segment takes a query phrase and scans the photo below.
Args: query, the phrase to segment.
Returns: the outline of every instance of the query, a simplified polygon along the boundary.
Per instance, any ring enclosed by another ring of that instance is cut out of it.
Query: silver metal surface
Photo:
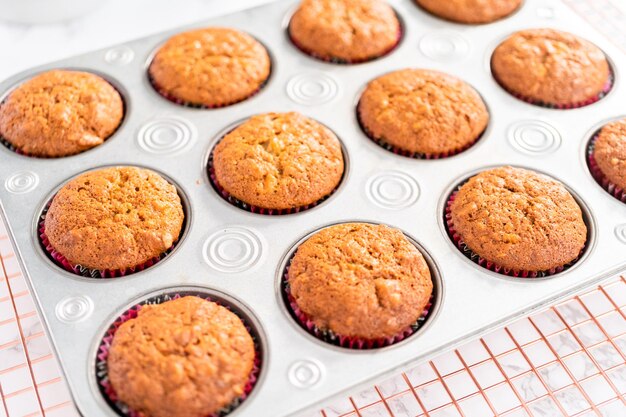
[[[267,86],[256,97],[225,109],[203,110],[180,107],[160,97],[149,85],[145,69],[155,48],[180,29],[57,62],[15,76],[0,85],[2,96],[22,80],[49,68],[77,68],[97,72],[113,82],[125,96],[127,109],[124,125],[105,144],[80,155],[59,159],[26,158],[0,147],[0,196],[19,254],[79,409],[86,416],[114,416],[94,385],[94,348],[110,320],[133,301],[165,288],[199,286],[228,295],[252,311],[268,345],[260,381],[253,394],[232,416],[284,416],[293,414],[353,384],[360,383],[451,346],[615,272],[626,263],[626,206],[605,192],[591,177],[583,156],[589,136],[599,122],[623,115],[626,99],[621,69],[626,67],[626,57],[558,0],[527,0],[521,10],[509,19],[483,26],[467,26],[444,22],[424,13],[410,0],[391,1],[405,24],[406,33],[400,47],[387,57],[368,63],[350,66],[324,63],[305,56],[288,41],[283,28],[295,2],[280,2],[193,25],[231,26],[249,32],[267,46],[273,58],[273,74]],[[329,224],[354,219],[379,222],[398,227],[421,243],[440,268],[443,295],[438,313],[423,330],[395,348],[358,352],[318,343],[290,322],[276,288],[281,262],[293,245],[309,232]],[[190,217],[185,237],[167,259],[142,272],[122,278],[94,280],[71,275],[51,264],[40,249],[33,227],[45,201],[59,185],[82,171],[113,164],[134,164],[152,168],[170,178],[188,198]],[[510,279],[469,264],[466,258],[452,246],[442,226],[441,197],[458,181],[473,171],[500,163],[535,168],[565,182],[587,205],[594,225],[593,243],[576,267],[548,279]],[[259,112],[296,110],[327,125],[341,138],[351,164],[339,191],[320,206],[295,215],[271,216],[248,213],[225,202],[207,182],[206,157],[225,127]],[[363,86],[378,75],[405,67],[433,68],[459,76],[478,89],[490,108],[491,120],[487,133],[474,147],[452,158],[431,161],[410,159],[389,153],[365,137],[357,124],[354,105]],[[502,90],[489,74],[489,56],[499,41],[517,29],[548,26],[573,31],[602,47],[615,65],[616,83],[610,95],[594,105],[574,110],[550,110],[520,102]]]

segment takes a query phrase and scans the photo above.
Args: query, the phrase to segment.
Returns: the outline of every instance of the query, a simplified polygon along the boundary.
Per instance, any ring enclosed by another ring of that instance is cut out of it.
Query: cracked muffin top
[[[291,294],[299,307],[319,329],[331,331],[338,335],[370,340],[382,338],[394,337],[413,324],[422,316],[429,302],[433,288],[429,267],[419,250],[398,230],[387,226],[362,223],[347,223],[328,227],[316,233],[299,246],[292,260],[287,277]]]
[[[598,166],[608,180],[623,190],[626,190],[626,118],[606,124],[601,130],[595,142],[593,155]]]
[[[240,318],[226,308],[214,303],[195,296],[188,296],[159,304],[142,306],[137,317],[122,324],[114,335],[107,362],[109,379],[120,400],[133,410],[150,417],[204,417],[216,414],[242,396],[254,367],[255,349],[253,340]]]
[[[406,151],[430,155],[442,155],[457,152],[474,143],[486,129],[489,119],[489,113],[481,97],[473,88],[463,81],[450,75],[436,71],[416,69],[405,69],[387,74],[375,79],[368,84],[359,101],[358,112],[361,124],[369,136]]]
[[[134,167],[111,167],[88,172],[77,176],[62,187],[54,197],[45,217],[45,231],[52,248],[64,256],[71,264],[99,270],[121,270],[138,266],[164,253],[178,240],[184,219],[184,214],[180,198],[175,187],[153,171]]]
[[[323,125],[298,113],[271,113],[254,116],[226,135],[216,146],[213,153],[213,165],[216,180],[220,187],[239,200],[255,207],[280,210],[303,207],[314,203],[331,194],[341,181],[344,169],[344,161],[340,142],[333,132]]]
[[[557,106],[579,105],[592,100],[597,100],[607,89],[610,82],[611,72],[609,63],[603,51],[590,42],[569,33],[550,29],[532,29],[518,32],[509,37],[496,48],[492,56],[491,65],[493,75],[503,88],[527,101]]]
[[[417,4],[430,13],[444,19],[460,23],[473,24],[480,24],[489,23],[507,17],[519,8],[523,0],[416,0]]]
[[[0,136],[19,152],[36,157],[61,157],[73,155],[100,145],[116,131],[124,116],[124,103],[118,91],[104,79],[94,74],[83,72],[63,70],[52,70],[38,75],[18,86],[0,105]]]
[[[567,265],[579,257],[586,244],[587,228],[582,216],[581,208],[573,197],[561,183],[544,175],[520,168],[501,167],[481,172],[468,180],[459,190],[451,206],[452,221],[456,232],[471,250],[486,260],[504,268],[519,271],[540,272]]]
[[[289,27],[289,32],[294,44],[310,55],[326,61],[351,62],[361,62],[377,58],[384,55],[393,49],[400,40],[401,32],[400,22],[392,8],[384,0],[303,0],[291,20]]]
[[[209,108],[225,106],[239,102],[253,95],[264,85],[270,74],[270,58],[265,47],[250,35],[234,29],[212,27],[182,33],[171,37],[157,52],[149,68],[149,74],[153,84],[159,93],[182,104],[208,107]]]

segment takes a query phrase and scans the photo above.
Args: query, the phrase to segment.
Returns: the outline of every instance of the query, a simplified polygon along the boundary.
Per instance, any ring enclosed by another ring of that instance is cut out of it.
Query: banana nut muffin
[[[401,28],[400,23],[393,9],[384,0],[303,0],[290,22],[289,31],[292,41],[302,50],[308,54],[323,60],[330,61],[352,63],[361,62],[374,59],[384,55],[392,50],[399,42],[401,35]]]
[[[519,8],[523,0],[416,0],[417,4],[430,13],[444,19],[460,23],[473,24],[478,24],[489,23],[507,17]]]
[[[488,125],[489,113],[481,97],[473,88],[463,81],[450,75],[436,71],[417,69],[404,69],[387,74],[375,79],[368,84],[358,103],[358,113],[360,122],[366,133],[374,140],[394,147],[405,152],[434,156],[445,156],[460,152],[477,141]]]
[[[510,167],[500,167],[482,172],[472,177],[461,187],[452,203],[450,213],[454,230],[474,253],[500,267],[517,271],[546,271],[567,265],[578,258],[586,244],[587,228],[582,216],[581,207],[561,183],[544,175],[523,169]]]
[[[603,51],[590,42],[569,33],[550,29],[532,29],[518,32],[509,37],[497,47],[492,56],[491,63],[492,73],[499,84],[506,90],[525,101],[535,104],[565,108],[579,107],[593,103],[603,97],[611,89],[612,75],[609,63]]]
[[[53,70],[39,74],[18,86],[0,105],[0,137],[18,152],[34,157],[61,157],[73,155],[100,145],[116,131],[124,116],[124,103],[118,91],[104,79],[92,73],[64,70]]]
[[[100,169],[81,174],[62,187],[54,197],[45,217],[45,234],[53,249],[62,255],[72,264],[95,270],[122,270],[139,266],[169,250],[179,238],[184,218],[184,214],[180,198],[175,187],[155,172],[147,169],[126,166]]]
[[[612,183],[621,189],[626,191],[626,118],[624,118],[605,125],[600,131],[595,141],[594,146],[593,156],[598,167],[604,176]]]
[[[181,104],[211,108],[225,106],[239,102],[254,95],[265,83],[269,77],[271,64],[269,55],[264,46],[251,36],[235,29],[211,27],[185,32],[171,37],[157,52],[149,68],[149,75],[156,90],[165,97]]]
[[[229,406],[244,394],[246,385],[254,368],[255,348],[253,340],[240,318],[226,308],[214,303],[195,296],[187,296],[159,304],[142,306],[136,318],[126,321],[116,331],[111,344],[107,365],[110,382],[120,400],[133,410],[147,417],[204,417],[212,415]]]
[[[419,320],[428,305],[433,289],[430,270],[420,251],[398,230],[387,226],[361,223],[345,223],[326,228],[318,232],[299,246],[292,260],[287,276],[291,295],[298,306],[319,329],[329,330],[338,335],[368,340],[394,337]]]
[[[298,113],[272,113],[257,115],[252,117],[229,133],[217,144],[213,152],[213,165],[216,185],[240,201],[259,208],[280,210],[293,209],[313,204],[331,194],[339,184],[343,175],[344,165],[342,150],[339,140],[331,130],[321,124]]]

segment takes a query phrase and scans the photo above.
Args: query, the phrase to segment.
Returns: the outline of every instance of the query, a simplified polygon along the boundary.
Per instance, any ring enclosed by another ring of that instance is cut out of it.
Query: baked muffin
[[[550,29],[532,29],[518,32],[509,37],[496,48],[492,56],[491,65],[493,75],[498,83],[511,94],[530,103],[549,107],[566,108],[580,107],[598,101],[609,91],[612,85],[612,72],[605,54],[596,46],[590,42],[569,33]]]
[[[623,192],[626,188],[626,117],[606,125],[601,129],[593,143],[593,151],[592,156],[603,177],[608,181],[608,185],[619,188]]]
[[[521,5],[523,0],[416,0],[417,4],[430,13],[444,19],[455,22],[469,24],[479,24],[490,23],[508,16],[515,12]]]
[[[317,203],[328,196],[338,187],[343,175],[344,163],[341,145],[338,139],[332,131],[321,124],[298,113],[292,112],[263,114],[252,117],[229,133],[216,146],[212,154],[213,160],[210,166],[211,176],[216,187],[230,198],[234,198],[237,205],[250,209],[261,209],[289,211],[307,207]]]
[[[393,9],[383,0],[303,0],[291,20],[289,27],[289,34],[295,45],[305,53],[322,60],[340,63],[356,63],[371,60],[385,55],[397,46],[401,37],[401,25]]]
[[[146,169],[126,166],[100,169],[84,173],[71,180],[60,189],[54,197],[47,211],[43,225],[45,238],[55,259],[68,262],[72,267],[79,266],[93,270],[123,271],[138,267],[161,256],[172,247],[180,235],[184,219],[184,214],[180,198],[175,187],[155,172]]]
[[[100,145],[116,131],[124,116],[124,103],[118,91],[104,79],[92,73],[64,70],[52,70],[38,75],[25,82],[12,91],[0,105],[0,137],[12,148],[18,152],[29,156],[54,158],[73,155]]]
[[[325,228],[315,234],[300,245],[292,259],[287,275],[288,290],[299,320],[310,320],[318,330],[335,334],[345,338],[361,340],[393,340],[419,321],[423,316],[429,304],[433,289],[430,270],[420,251],[398,230],[387,226],[361,223],[346,223]]]
[[[358,106],[359,120],[366,134],[375,141],[395,152],[414,157],[443,157],[453,155],[467,149],[479,139],[489,123],[489,113],[480,95],[470,86],[463,81],[450,75],[436,71],[417,69],[405,69],[387,74],[375,79],[368,84],[360,99]]]
[[[587,228],[582,216],[581,208],[573,197],[561,183],[544,175],[520,168],[500,167],[484,171],[472,177],[458,190],[449,208],[449,231],[460,239],[460,243],[487,262],[505,270],[534,272],[557,271],[577,260],[585,246],[587,238]]]
[[[269,78],[271,64],[269,55],[265,47],[250,35],[234,29],[212,27],[185,32],[171,37],[157,52],[149,68],[149,76],[154,87],[161,95],[177,103],[191,106],[211,108],[227,106],[245,100],[259,91]]]
[[[122,324],[114,334],[107,361],[109,380],[119,400],[133,410],[147,417],[204,417],[214,415],[246,394],[245,389],[253,371],[256,352],[253,340],[239,317],[222,306],[195,296],[188,296],[159,304],[142,306],[137,317]]]

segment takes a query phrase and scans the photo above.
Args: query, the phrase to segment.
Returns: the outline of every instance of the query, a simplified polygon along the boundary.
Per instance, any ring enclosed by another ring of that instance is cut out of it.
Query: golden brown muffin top
[[[374,59],[387,53],[398,43],[401,31],[400,24],[392,8],[384,0],[303,0],[291,20],[289,27],[291,37],[298,46],[312,55],[325,60],[335,60],[351,62],[359,62]]]
[[[259,90],[269,77],[271,64],[269,55],[264,46],[251,36],[243,32],[233,29],[212,27],[185,32],[171,37],[157,52],[149,68],[149,73],[156,87],[160,92],[189,104],[210,107],[220,107],[236,103],[249,97]]]
[[[428,305],[433,289],[429,267],[418,249],[398,230],[387,226],[361,223],[345,223],[325,228],[315,234],[298,247],[288,272],[290,291],[300,309],[321,329],[330,330],[339,335],[367,339],[376,339],[396,336],[419,319]]]
[[[183,208],[176,188],[158,174],[147,169],[126,166],[100,169],[81,174],[64,185],[54,197],[45,218],[45,232],[53,248],[67,258],[70,263],[92,269],[115,270],[138,266],[168,250],[179,238],[184,218]]]
[[[489,113],[481,97],[473,88],[463,81],[450,75],[436,71],[416,69],[405,69],[384,75],[370,82],[361,97],[358,107],[360,121],[370,136],[406,151],[435,155],[461,150],[478,139],[487,126],[489,119]]]
[[[142,306],[137,318],[128,321],[121,325],[114,335],[107,362],[109,379],[120,400],[134,410],[151,417],[206,417],[229,405],[243,394],[254,365],[255,349],[253,340],[239,317],[222,306],[195,296],[188,296],[159,304]]]
[[[598,166],[610,182],[625,190],[626,190],[626,118],[624,118],[605,125],[601,130],[596,140],[594,150],[594,157]]]
[[[480,24],[492,22],[508,16],[517,10],[520,6],[523,0],[416,0],[417,4],[430,13],[447,20],[461,23],[474,24]]]
[[[597,97],[602,93],[610,79],[610,67],[604,52],[590,42],[569,33],[550,29],[533,29],[517,32],[500,44],[493,53],[491,63],[493,75],[505,89],[531,100],[551,105],[565,105],[578,104]]]
[[[520,271],[539,272],[566,265],[578,258],[586,243],[587,229],[578,203],[561,183],[544,175],[523,169],[510,167],[501,167],[481,172],[470,179],[460,188],[451,207],[452,221],[457,232],[469,248],[481,257],[502,267]]]
[[[10,93],[0,106],[0,136],[21,152],[31,156],[44,157],[62,157],[79,153],[101,144],[116,131],[124,116],[124,103],[118,91],[104,79],[94,74],[83,72],[63,70],[52,70],[38,75],[23,83]]]
[[[254,116],[226,135],[216,146],[213,154],[216,179],[220,186],[237,199],[256,207],[270,209],[291,209],[305,206],[316,202],[332,193],[341,181],[344,169],[344,162],[340,142],[333,132],[321,124],[296,112],[288,113],[271,113]]]

